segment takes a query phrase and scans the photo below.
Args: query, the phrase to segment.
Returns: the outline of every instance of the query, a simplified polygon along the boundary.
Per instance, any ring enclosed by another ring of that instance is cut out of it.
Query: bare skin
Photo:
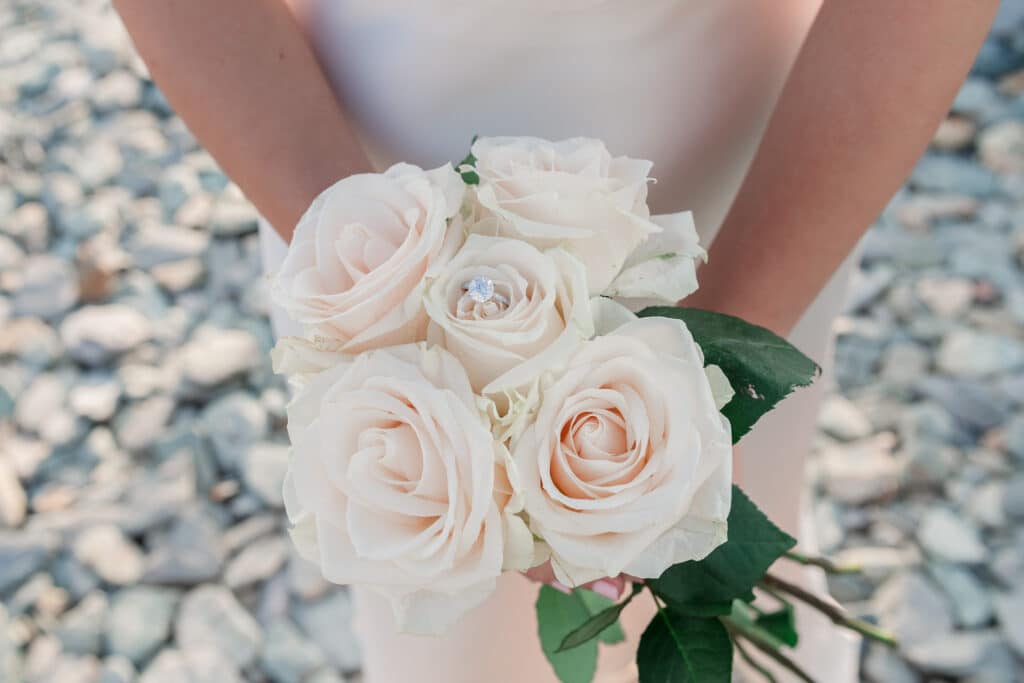
[[[998,0],[825,0],[780,97],[751,168],[700,272],[701,288],[685,304],[734,314],[783,334],[788,333],[912,168],[928,143],[963,80],[998,8]],[[140,53],[177,113],[287,242],[301,213],[320,191],[341,177],[371,168],[296,19],[284,0],[113,0]],[[599,587],[602,593],[622,590],[621,576]],[[552,580],[549,566],[531,571],[538,580]]]

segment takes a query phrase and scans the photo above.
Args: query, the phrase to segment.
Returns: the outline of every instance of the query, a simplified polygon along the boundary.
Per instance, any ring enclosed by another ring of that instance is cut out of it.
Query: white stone
[[[222,652],[241,669],[248,666],[257,656],[263,637],[259,624],[238,602],[230,590],[220,585],[207,584],[198,587],[187,594],[182,602],[175,625],[175,640],[185,651],[212,645]]]
[[[130,585],[136,583],[142,577],[144,565],[143,555],[137,546],[128,539],[118,527],[111,524],[104,524],[91,527],[80,533],[73,543],[73,549],[76,560],[93,569],[99,577],[110,584],[119,585]]]
[[[152,329],[149,320],[135,309],[122,304],[85,306],[66,317],[60,328],[61,339],[70,354],[78,361],[93,365],[101,364],[120,354],[132,349],[151,337]]]

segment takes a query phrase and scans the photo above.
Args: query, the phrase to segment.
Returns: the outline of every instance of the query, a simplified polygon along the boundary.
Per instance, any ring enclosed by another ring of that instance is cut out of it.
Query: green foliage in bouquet
[[[811,680],[784,652],[798,644],[798,634],[791,597],[827,614],[834,622],[880,642],[893,644],[892,637],[869,624],[850,618],[838,608],[797,587],[767,573],[779,557],[821,567],[829,571],[850,571],[820,558],[810,558],[792,551],[797,541],[773,524],[737,486],[733,486],[727,540],[702,560],[673,565],[658,578],[633,584],[632,591],[621,601],[599,607],[592,592],[580,588],[567,595],[545,586],[536,604],[542,646],[562,683],[590,683],[596,670],[598,643],[616,631],[619,614],[645,588],[657,606],[657,613],[641,636],[637,655],[640,683],[727,683],[731,680],[734,651],[770,681],[774,679],[770,671],[752,656],[750,648],[803,681]],[[706,363],[720,366],[737,393],[722,411],[732,425],[734,443],[750,430],[758,419],[794,390],[810,384],[820,372],[817,365],[789,343],[768,330],[727,315],[689,308],[653,307],[640,311],[640,316],[662,316],[683,320],[703,351]],[[774,608],[765,611],[755,599],[755,588],[775,602]]]

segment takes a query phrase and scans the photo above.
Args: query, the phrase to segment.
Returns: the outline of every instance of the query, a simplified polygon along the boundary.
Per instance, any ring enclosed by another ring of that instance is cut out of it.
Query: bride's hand
[[[627,583],[632,579],[623,573],[615,577],[604,578],[585,584],[580,587],[588,589],[613,601],[618,600],[624,592]],[[549,561],[521,573],[531,580],[549,585],[564,593],[571,593],[572,589],[556,579]]]

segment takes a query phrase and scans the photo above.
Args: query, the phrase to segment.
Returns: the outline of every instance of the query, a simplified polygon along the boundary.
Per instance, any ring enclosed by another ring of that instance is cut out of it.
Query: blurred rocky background
[[[348,628],[349,598],[296,557],[284,532],[280,487],[286,460],[284,425],[285,387],[269,369],[270,337],[253,210],[172,113],[149,78],[105,0],[0,0],[0,683],[335,683],[358,680],[360,654]],[[1024,680],[1024,204],[1024,0],[1007,0],[975,67],[929,151],[863,243],[863,265],[844,316],[837,323],[837,389],[822,409],[819,442],[811,474],[821,549],[865,568],[863,575],[833,577],[831,589],[852,611],[895,630],[902,640],[900,652],[865,648],[864,679],[879,683],[954,681],[1000,683]]]

